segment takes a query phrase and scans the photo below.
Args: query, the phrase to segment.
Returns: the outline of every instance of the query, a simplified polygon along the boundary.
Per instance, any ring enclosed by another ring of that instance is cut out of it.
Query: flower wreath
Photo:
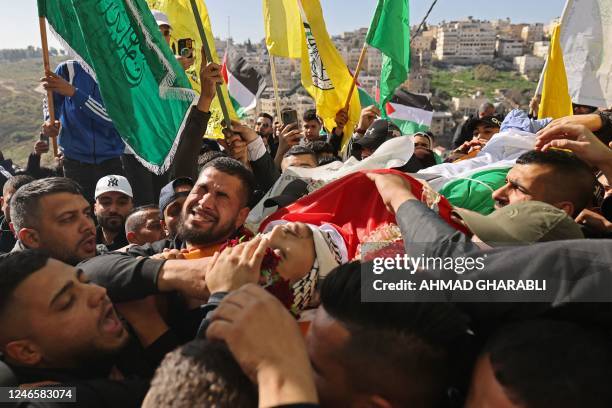
[[[280,275],[276,269],[281,258],[271,250],[273,249],[267,248],[262,261],[260,272],[259,284],[278,299],[295,317],[299,316],[299,308],[294,304],[295,298],[293,289],[289,282]],[[250,233],[243,235],[239,238],[230,239],[220,247],[219,252],[223,251],[226,247],[233,247],[239,244],[248,241],[254,236]]]

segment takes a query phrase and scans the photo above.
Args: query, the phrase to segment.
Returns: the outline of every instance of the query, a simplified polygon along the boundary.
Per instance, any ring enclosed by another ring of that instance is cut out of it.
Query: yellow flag
[[[194,64],[186,72],[194,90],[199,93],[200,89],[199,73],[202,62],[201,55],[202,41],[196,23],[190,0],[146,0],[150,9],[160,11],[167,15],[171,28],[171,41],[170,46],[176,53],[180,53],[178,41],[188,39],[193,41],[193,47]],[[211,116],[206,133],[206,137],[223,138],[221,122],[223,118],[217,95],[211,106]],[[213,62],[220,63],[216,50],[207,8],[203,0],[195,0],[201,17],[207,40],[212,54]],[[230,100],[226,84],[222,84],[222,93],[231,118],[239,120]]]
[[[335,117],[338,111],[344,108],[352,83],[352,76],[344,60],[335,47],[326,29],[321,6],[318,0],[301,0],[305,42],[302,47],[301,58],[301,64],[302,84],[309,93],[315,99],[317,113],[323,120],[326,128],[331,131],[335,126]],[[342,149],[346,146],[353,132],[354,126],[358,123],[361,109],[358,92],[354,91],[351,97],[349,109],[349,120],[344,129],[344,136],[342,144]]]
[[[542,94],[538,115],[539,118],[545,118],[550,117],[554,119],[573,115],[571,96],[570,98],[566,72],[563,57],[563,53],[560,41],[560,34],[561,28],[559,23],[554,27],[550,47],[546,68],[543,79]]]
[[[297,0],[263,0],[263,5],[264,25],[266,37],[266,44],[268,51],[271,55],[288,58],[301,58],[302,47],[304,35],[302,28],[299,8]]]

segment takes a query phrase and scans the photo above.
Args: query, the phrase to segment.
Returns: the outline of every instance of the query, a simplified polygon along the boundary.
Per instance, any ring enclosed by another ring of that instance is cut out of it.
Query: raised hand
[[[268,246],[268,239],[261,236],[257,236],[251,240],[233,247],[227,247],[220,253],[215,253],[209,269],[206,274],[206,280],[210,293],[223,292],[230,292],[238,289],[248,283],[257,283],[260,275],[261,264]]]
[[[63,78],[60,76],[50,71],[46,71],[45,76],[39,80],[42,84],[44,89],[48,91],[52,91],[66,97],[72,97],[76,91],[76,88]]]

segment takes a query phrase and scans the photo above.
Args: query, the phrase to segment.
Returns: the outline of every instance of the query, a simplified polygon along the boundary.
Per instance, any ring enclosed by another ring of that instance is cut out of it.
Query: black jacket
[[[89,408],[140,407],[149,387],[149,382],[165,355],[179,345],[173,333],[168,331],[147,348],[143,349],[135,340],[131,340],[118,356],[107,359],[102,362],[89,364],[78,369],[56,369],[23,367],[10,365],[20,384],[24,384],[48,381],[58,382],[65,387],[76,387],[76,403],[70,403],[71,406]],[[56,407],[58,403],[32,402],[23,402],[19,407]],[[109,376],[113,366],[117,367],[126,379],[110,381]]]
[[[550,302],[519,303],[506,299],[512,295],[501,291],[497,302],[469,303],[459,292],[453,295],[462,309],[468,313],[481,332],[487,332],[502,322],[533,316],[541,316],[570,319],[583,324],[591,324],[603,327],[612,327],[612,240],[607,239],[593,240],[586,239],[537,243],[532,245],[500,247],[489,250],[482,250],[465,235],[451,227],[436,214],[419,201],[411,200],[402,204],[395,215],[401,231],[406,251],[410,252],[412,243],[431,243],[425,247],[425,256],[454,257],[460,256],[476,258],[486,254],[486,268],[480,272],[474,272],[473,279],[485,278],[506,279],[547,279],[547,290],[554,294],[555,300]]]
[[[123,229],[118,233],[114,240],[111,244],[106,244],[101,226],[98,226],[96,230],[96,243],[99,245],[103,245],[107,251],[115,251],[120,249],[130,244],[128,243],[125,233]],[[103,253],[106,251],[98,251]]]
[[[267,151],[263,156],[255,161],[250,162],[251,166],[257,185],[253,197],[251,204],[250,202],[251,207],[255,206],[268,191],[273,186],[280,176],[280,172],[276,166],[272,157]]]
[[[15,247],[16,239],[13,233],[10,229],[7,221],[4,215],[0,219],[0,253],[9,253]]]
[[[90,281],[105,288],[109,297],[114,304],[139,299],[152,295],[160,293],[157,285],[158,275],[165,261],[146,258],[134,253],[130,254],[120,253],[110,253],[93,258],[78,265],[83,271]],[[180,293],[170,292],[165,298],[167,306],[166,322],[178,340],[180,345],[193,339],[202,320],[205,316],[200,308],[189,309]],[[142,247],[132,247],[137,249]]]
[[[457,127],[454,136],[452,140],[452,148],[455,149],[461,146],[465,142],[471,140],[473,137],[473,133],[475,129],[475,125],[477,121],[477,117],[470,115],[468,119]]]
[[[208,122],[211,116],[210,112],[203,112],[198,110],[196,106],[193,106],[186,121],[184,129],[180,136],[180,140],[173,163],[173,167],[171,171],[171,179],[182,177],[189,177],[196,181],[198,174],[197,160],[202,146],[202,140],[207,128]]]

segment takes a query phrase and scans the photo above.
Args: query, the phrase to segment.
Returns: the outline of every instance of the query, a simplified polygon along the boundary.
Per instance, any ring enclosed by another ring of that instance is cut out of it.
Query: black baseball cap
[[[485,116],[477,120],[476,121],[474,126],[484,125],[488,126],[501,128],[502,123],[504,119],[504,117],[500,115],[488,115],[490,116]]]
[[[162,214],[167,206],[179,197],[186,196],[190,193],[188,192],[176,192],[175,189],[180,186],[185,185],[192,187],[195,185],[192,179],[188,177],[181,177],[171,181],[162,188],[160,192],[159,204],[159,208]]]
[[[291,204],[296,201],[300,198],[308,194],[307,186],[306,182],[300,179],[296,179],[292,181],[285,187],[280,195],[269,198],[264,201],[264,207],[268,208],[271,207],[277,206],[280,208],[285,207]]]
[[[361,138],[353,143],[359,146],[375,150],[388,140],[394,137],[397,137],[402,135],[401,131],[397,125],[385,119],[376,119]]]

